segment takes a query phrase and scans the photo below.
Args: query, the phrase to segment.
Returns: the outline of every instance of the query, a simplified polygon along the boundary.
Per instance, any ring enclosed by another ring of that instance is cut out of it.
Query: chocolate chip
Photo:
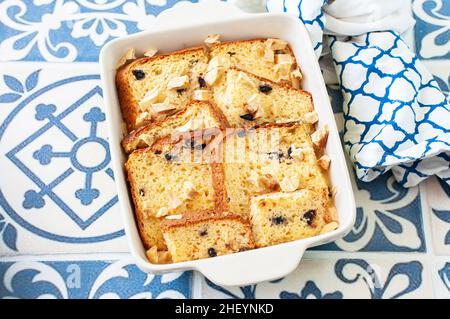
[[[259,91],[266,94],[270,93],[272,91],[272,87],[270,85],[264,84],[259,86]]]
[[[163,152],[160,150],[155,150],[154,153],[155,155],[159,155]]]
[[[235,55],[237,53],[229,51],[226,53],[231,57]]]
[[[240,115],[240,119],[241,118],[248,121],[253,121],[254,119],[254,115],[250,113],[246,114]]]
[[[271,217],[271,222],[276,225],[284,224],[286,220],[284,217],[281,216]]]
[[[168,153],[164,155],[166,160],[168,161],[172,161],[175,157],[175,155]]]
[[[145,193],[144,189],[139,189],[139,193],[141,197],[142,195],[142,197],[145,196]]]
[[[141,80],[145,78],[145,74],[144,71],[140,70],[133,70],[132,72],[136,79],[137,80]]]
[[[311,226],[315,217],[316,213],[316,211],[314,210],[309,210],[303,214],[303,220],[310,226]]]
[[[184,88],[179,88],[181,89],[177,89],[176,92],[179,94],[181,94],[185,92],[187,90]]]
[[[208,255],[211,257],[216,257],[217,255],[217,253],[215,249],[213,248],[209,248],[208,251]]]
[[[203,228],[204,229],[200,229],[199,231],[199,235],[202,236],[206,236],[207,234],[207,230]]]
[[[292,150],[293,152],[292,146],[290,146],[287,151],[288,158],[292,158],[292,155],[291,157],[292,154]]]
[[[285,54],[285,51],[281,50],[275,50],[275,52],[273,53],[278,54]]]
[[[245,130],[241,130],[243,129],[237,131],[238,138],[239,137],[245,137],[246,133]]]
[[[198,79],[199,87],[202,88],[206,87],[206,81],[202,78],[204,77],[198,77]]]

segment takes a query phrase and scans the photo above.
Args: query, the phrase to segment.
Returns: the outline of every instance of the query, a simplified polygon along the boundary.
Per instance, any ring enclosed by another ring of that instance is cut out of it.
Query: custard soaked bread
[[[317,192],[303,189],[295,192],[287,193],[280,192],[255,196],[251,198],[251,218],[253,234],[255,242],[258,247],[263,247],[314,236],[320,234],[324,226],[331,221],[327,208],[327,196],[321,192]]]
[[[287,123],[283,124],[270,124],[253,129],[239,129],[234,133],[226,136],[222,149],[224,156],[224,172],[225,200],[229,210],[244,217],[249,217],[250,207],[250,200],[251,196],[281,191],[286,192],[293,192],[299,189],[306,189],[315,191],[321,196],[328,196],[328,185],[321,168],[319,167],[308,129],[304,124],[296,123]]]
[[[161,227],[166,244],[174,262],[179,262],[219,256],[246,250],[254,248],[254,244],[250,224],[244,219],[239,216],[227,213],[206,212],[196,213],[184,213],[181,219],[173,220],[163,220]]]
[[[292,87],[287,85],[278,84],[245,71],[234,68],[225,69],[219,74],[219,78],[212,88],[214,95],[214,102],[222,111],[225,115],[231,127],[249,127],[264,123],[300,121],[311,124],[318,120],[313,117],[314,111],[312,98],[309,93]]]
[[[188,102],[192,99],[207,100],[207,89],[214,84],[216,73],[221,70],[233,66],[249,71],[273,81],[291,82],[290,78],[295,79],[296,72],[290,72],[296,68],[296,61],[287,43],[276,39],[268,39],[266,40],[254,40],[214,44],[210,51],[201,47],[185,49],[170,54],[139,58],[119,68],[116,75],[116,84],[124,121],[130,131],[184,109]],[[220,61],[219,65],[214,61]]]
[[[227,121],[222,112],[210,103],[205,101],[193,101],[187,104],[186,109],[168,117],[164,120],[149,124],[134,131],[122,140],[122,145],[126,153],[129,153],[136,149],[151,146],[158,140],[164,137],[180,132],[199,130],[209,128],[214,128],[223,129],[229,126]]]

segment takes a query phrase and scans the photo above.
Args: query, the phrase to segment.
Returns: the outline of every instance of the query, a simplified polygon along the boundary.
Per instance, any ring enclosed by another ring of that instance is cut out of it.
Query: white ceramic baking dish
[[[111,156],[120,205],[123,216],[125,231],[129,242],[131,253],[135,258],[139,268],[146,272],[157,273],[192,269],[200,271],[213,282],[222,285],[246,285],[262,281],[277,279],[286,275],[296,268],[304,252],[308,248],[335,240],[345,235],[353,225],[356,213],[355,204],[347,167],[333,114],[323,79],[305,27],[297,18],[286,14],[246,14],[229,4],[215,0],[209,0],[196,4],[182,2],[158,16],[151,30],[121,38],[108,43],[101,51],[100,58],[104,103],[108,121]],[[134,216],[132,199],[129,194],[123,167],[125,159],[120,143],[122,137],[121,128],[122,119],[115,84],[115,63],[129,48],[134,47],[138,56],[151,47],[158,48],[162,52],[167,52],[201,44],[208,34],[221,34],[221,40],[233,40],[274,37],[284,39],[290,43],[304,76],[303,88],[311,93],[320,119],[319,126],[329,124],[330,132],[326,152],[332,159],[330,172],[331,183],[337,188],[336,201],[340,225],[335,231],[314,237],[269,247],[213,258],[163,265],[149,263],[145,256],[145,252]]]

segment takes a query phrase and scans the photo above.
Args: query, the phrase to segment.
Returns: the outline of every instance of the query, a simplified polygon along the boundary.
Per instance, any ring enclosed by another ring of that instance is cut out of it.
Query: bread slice
[[[314,109],[312,97],[308,92],[300,90],[284,84],[278,84],[269,80],[256,76],[251,73],[235,68],[230,68],[224,72],[220,79],[213,87],[214,97],[214,102],[222,111],[225,115],[231,127],[249,127],[264,123],[279,122],[277,123],[305,120],[305,115],[313,111]],[[312,129],[311,125],[308,126]]]
[[[143,242],[146,249],[156,246],[158,250],[166,250],[167,248],[162,233],[160,229],[160,225],[162,218],[157,218],[150,216],[148,216],[142,212],[136,210],[138,226],[141,234],[141,238]]]
[[[193,101],[187,104],[186,109],[168,117],[164,120],[149,124],[138,129],[132,132],[122,140],[122,145],[126,153],[130,153],[136,149],[151,146],[158,140],[169,135],[179,132],[198,130],[209,128],[216,128],[223,129],[229,126],[227,121],[222,112],[210,103],[206,101]]]
[[[269,246],[300,239],[314,236],[319,234],[324,226],[330,220],[327,214],[327,199],[324,193],[307,190],[301,190],[290,193],[274,193],[255,196],[251,198],[251,217],[252,229],[255,242],[258,247]]]
[[[206,68],[208,61],[203,48],[198,47],[183,50],[171,53],[171,54],[140,58],[119,68],[116,74],[116,84],[123,117],[129,132],[147,123],[152,121],[151,110],[140,106],[139,104],[150,90],[155,90],[156,93],[152,103],[166,103],[174,106],[175,110],[182,110],[190,100],[192,95],[193,90],[199,86],[198,77]],[[189,84],[186,88],[174,89],[167,89],[170,80],[185,75],[189,76]],[[147,112],[147,116],[142,116],[144,112]]]
[[[203,212],[199,213],[183,214],[183,218],[176,220],[164,220],[161,224],[161,228],[169,251],[172,257],[173,262],[180,262],[224,255],[254,248],[254,244],[250,224],[244,219],[236,215],[225,213]]]
[[[305,189],[312,190],[324,196],[328,195],[328,183],[318,164],[309,133],[304,124],[298,123],[286,123],[284,124],[270,124],[253,129],[237,129],[234,133],[227,135],[221,146],[224,158],[224,180],[225,196],[224,201],[227,205],[227,209],[238,215],[248,218],[250,209],[250,200],[252,196],[281,191],[286,192],[293,192],[299,189]]]
[[[295,58],[289,45],[285,43],[277,49],[271,48],[270,41],[269,39],[256,39],[251,40],[224,42],[213,45],[210,51],[211,58],[217,57],[222,61],[221,65],[225,68],[234,67],[251,72],[256,75],[270,80],[276,82],[291,83],[291,79],[282,77],[282,76],[275,66],[280,55],[289,56],[292,61],[291,69],[297,69],[297,64]],[[264,57],[266,52],[270,53],[270,50],[272,54],[268,57]]]

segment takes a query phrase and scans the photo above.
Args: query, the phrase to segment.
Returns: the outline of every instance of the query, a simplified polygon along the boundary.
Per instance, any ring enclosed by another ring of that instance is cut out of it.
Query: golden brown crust
[[[170,118],[166,118],[146,125],[137,129],[133,131],[125,137],[123,139],[121,143],[124,150],[127,154],[133,151],[138,148],[144,148],[152,145],[141,145],[139,141],[139,137],[144,134],[150,129],[156,126],[162,127]],[[181,116],[187,112],[188,112],[190,106],[197,105],[201,104],[209,108],[216,121],[219,123],[218,129],[223,129],[230,126],[229,125],[228,121],[222,111],[216,106],[210,102],[206,101],[190,101],[186,108],[171,116],[171,118],[174,117]]]
[[[122,66],[117,70],[116,77],[116,86],[123,119],[127,126],[128,131],[132,131],[136,129],[137,110],[139,109],[138,103],[133,95],[129,80],[131,77],[130,73],[135,66],[140,65],[178,55],[185,54],[191,52],[202,51],[203,47],[192,47],[170,53],[157,55],[152,57],[142,57]]]

